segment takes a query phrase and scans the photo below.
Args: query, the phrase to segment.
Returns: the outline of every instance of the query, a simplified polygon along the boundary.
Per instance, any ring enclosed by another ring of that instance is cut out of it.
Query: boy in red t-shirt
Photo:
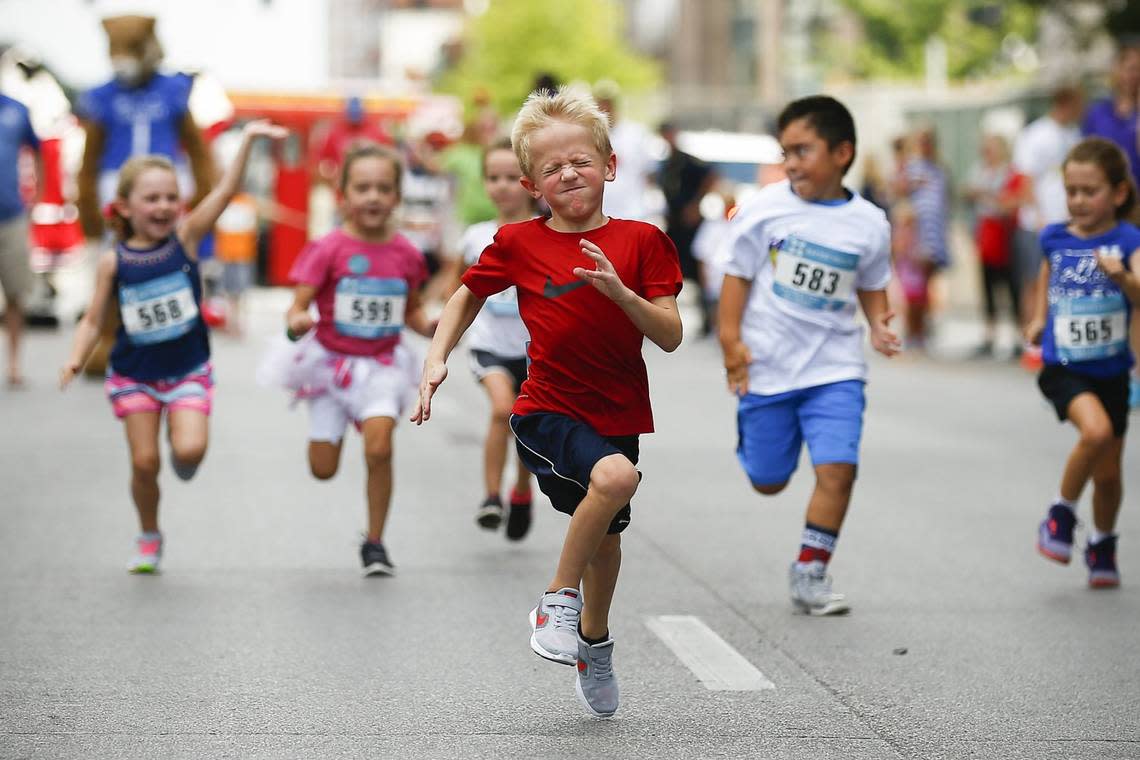
[[[557,510],[572,515],[555,576],[531,613],[533,652],[549,660],[577,667],[576,692],[590,714],[606,718],[618,710],[618,684],[613,674],[608,615],[620,565],[620,533],[630,522],[630,501],[638,486],[638,435],[653,431],[646,370],[640,349],[645,336],[670,353],[681,343],[682,327],[675,299],[682,282],[676,250],[666,236],[651,224],[608,218],[601,212],[604,183],[615,178],[617,161],[610,144],[607,118],[589,96],[567,88],[532,93],[521,110],[512,131],[512,143],[524,175],[521,182],[533,197],[546,200],[553,217],[502,226],[447,304],[427,356],[414,423],[430,419],[432,395],[447,376],[446,359],[489,295],[516,286],[520,315],[529,331],[528,370],[510,420],[519,454]]]

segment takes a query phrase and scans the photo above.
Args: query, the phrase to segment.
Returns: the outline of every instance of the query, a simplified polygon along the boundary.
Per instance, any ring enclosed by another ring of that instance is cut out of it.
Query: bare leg
[[[342,441],[333,442],[323,441],[310,441],[308,454],[310,469],[314,477],[320,480],[328,480],[335,476],[338,469],[342,445]]]
[[[362,425],[362,432],[364,439],[365,459],[367,467],[368,540],[379,542],[382,538],[389,509],[392,491],[392,437],[396,421],[388,417],[373,417],[365,420]]]
[[[850,500],[856,473],[855,465],[842,463],[819,464],[815,468],[817,481],[806,512],[806,521],[825,529],[838,533],[843,523]]]
[[[9,299],[6,308],[6,326],[8,334],[8,365],[7,380],[10,386],[17,386],[23,383],[23,377],[20,359],[20,348],[25,322],[22,304],[16,299]]]
[[[1060,486],[1060,495],[1063,499],[1076,503],[1093,472],[1095,465],[1108,450],[1114,439],[1111,422],[1099,399],[1093,393],[1081,393],[1070,402],[1067,412],[1068,419],[1078,428],[1080,436],[1066,463]]]
[[[595,464],[586,496],[578,506],[570,521],[555,576],[548,588],[553,591],[562,588],[578,588],[588,565],[597,552],[615,515],[631,500],[639,485],[637,472],[630,460],[619,453],[604,457]]]
[[[1124,437],[1114,437],[1094,465],[1092,473],[1093,487],[1092,509],[1094,525],[1097,531],[1110,535],[1115,529],[1117,517],[1122,501],[1123,492],[1121,470],[1121,465]]]
[[[621,562],[620,534],[608,534],[602,540],[594,556],[586,566],[582,581],[583,599],[583,607],[580,621],[581,631],[584,637],[592,639],[603,638],[608,632],[608,615],[616,585]]]
[[[180,477],[188,480],[195,472],[205,456],[208,442],[208,416],[199,410],[182,408],[169,410],[167,421],[170,441],[175,461],[174,465]]]
[[[511,437],[508,420],[516,396],[510,379],[504,372],[489,372],[481,381],[491,401],[491,415],[484,446],[484,472],[485,494],[490,495],[499,495]]]
[[[159,444],[159,433],[162,415],[158,412],[137,412],[126,416],[123,420],[131,459],[131,493],[138,515],[142,532],[158,532],[158,509],[160,494],[157,479],[160,467]]]

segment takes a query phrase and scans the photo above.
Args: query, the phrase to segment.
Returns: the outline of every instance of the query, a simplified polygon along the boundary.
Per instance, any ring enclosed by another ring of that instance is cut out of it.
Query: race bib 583
[[[822,311],[840,311],[852,302],[855,288],[856,269],[859,259],[858,255],[839,251],[794,237],[788,237],[776,256],[773,289],[775,294],[804,308]]]

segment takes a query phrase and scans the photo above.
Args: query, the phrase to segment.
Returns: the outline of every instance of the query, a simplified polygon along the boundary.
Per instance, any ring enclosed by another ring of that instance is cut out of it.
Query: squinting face
[[[615,179],[616,159],[612,153],[608,156],[601,155],[591,139],[590,132],[583,126],[566,122],[556,122],[536,131],[530,138],[531,176],[523,180],[532,197],[545,199],[555,217],[573,221],[585,221],[600,213],[604,183]]]
[[[802,200],[815,200],[835,191],[836,185],[841,183],[845,164],[851,160],[849,143],[841,143],[832,150],[806,119],[802,118],[790,122],[780,134],[780,144],[784,154],[784,167],[793,190]]]
[[[354,160],[349,168],[343,194],[344,215],[357,229],[367,232],[380,232],[386,229],[400,198],[400,192],[396,177],[396,169],[391,160],[376,156],[364,156]]]
[[[529,194],[520,181],[523,176],[514,152],[506,149],[494,149],[486,155],[484,165],[484,187],[489,197],[502,215],[513,215],[527,208],[531,199]]]
[[[1092,230],[1103,226],[1114,220],[1117,206],[1123,202],[1127,189],[1124,185],[1114,188],[1099,165],[1093,163],[1071,161],[1065,164],[1063,174],[1069,212],[1072,222],[1081,229]]]
[[[142,171],[136,179],[127,198],[116,201],[118,213],[129,221],[135,237],[156,241],[162,240],[172,234],[182,207],[182,203],[176,177],[170,170],[154,167]]]

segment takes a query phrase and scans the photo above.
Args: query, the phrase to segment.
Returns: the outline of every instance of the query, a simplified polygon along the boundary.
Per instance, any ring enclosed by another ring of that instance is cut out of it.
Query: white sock
[[[1077,501],[1072,501],[1065,499],[1058,494],[1053,501],[1054,504],[1066,506],[1075,514],[1077,510]]]
[[[1096,545],[1107,538],[1111,537],[1112,533],[1103,533],[1094,527],[1091,527],[1089,534],[1089,545]]]

